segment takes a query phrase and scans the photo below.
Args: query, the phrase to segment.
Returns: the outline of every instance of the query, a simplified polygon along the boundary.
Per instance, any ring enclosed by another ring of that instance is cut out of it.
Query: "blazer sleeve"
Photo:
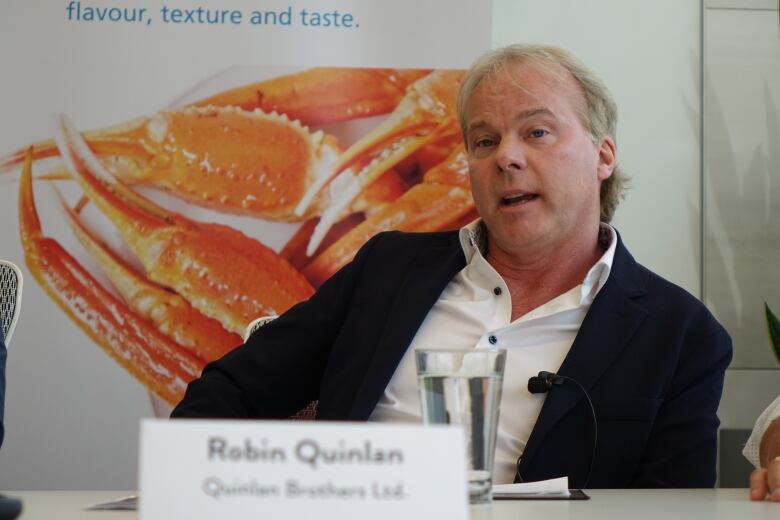
[[[719,424],[717,414],[726,369],[732,357],[732,345],[730,336],[708,311],[702,308],[703,319],[688,328],[688,333],[681,338],[682,346],[677,366],[658,413],[632,487],[643,488],[669,487],[674,488],[713,488],[716,481],[717,435]]]
[[[201,376],[189,384],[182,400],[173,411],[170,417],[211,418],[287,418],[317,398],[321,380],[334,341],[338,335],[356,283],[360,277],[364,263],[377,241],[381,239],[381,233],[364,245],[351,262],[325,282],[311,298],[294,306],[277,319],[253,333],[246,343],[205,367]]]

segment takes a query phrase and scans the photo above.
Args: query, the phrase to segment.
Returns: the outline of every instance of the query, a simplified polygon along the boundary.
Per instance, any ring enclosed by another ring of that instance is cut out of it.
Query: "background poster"
[[[58,124],[52,114],[65,114],[78,131],[105,128],[141,118],[151,118],[147,139],[161,129],[160,111],[171,108],[183,114],[183,106],[244,84],[302,73],[315,66],[359,68],[432,69],[463,69],[490,45],[490,4],[481,2],[478,9],[464,1],[334,1],[324,8],[321,2],[245,1],[202,3],[187,0],[131,2],[28,2],[4,1],[0,27],[0,66],[4,72],[0,111],[0,157],[52,137]],[[0,455],[0,488],[117,489],[135,487],[138,418],[152,415],[154,402],[146,388],[108,356],[44,292],[26,265],[19,232],[20,167],[0,173],[1,256],[21,266],[26,276],[22,315],[9,349],[5,444]],[[63,178],[63,167],[58,158],[35,161],[33,168],[35,203],[44,234],[57,240],[89,274],[110,288],[106,275],[76,238],[57,196],[58,192],[72,208],[82,197],[77,183]],[[149,186],[134,187],[141,196],[192,221],[216,222],[259,240],[272,251],[279,251],[299,229],[300,222],[281,222],[219,210],[220,197],[212,198],[212,208],[193,204]],[[88,228],[133,267],[142,270],[128,242],[90,201],[78,215]],[[322,130],[348,146],[389,116],[310,123],[311,133]],[[240,116],[228,110],[215,112],[213,117],[238,120],[224,125],[247,123]],[[117,170],[139,170],[139,158],[113,163]],[[215,135],[196,134],[209,143],[220,138]],[[168,120],[162,130],[173,132],[176,126]],[[78,308],[94,302],[69,300]],[[44,183],[43,174],[59,180]],[[342,81],[358,84],[349,74]],[[314,87],[322,86],[323,79],[315,78]],[[410,75],[410,84],[423,76]],[[326,81],[341,79],[334,73]]]

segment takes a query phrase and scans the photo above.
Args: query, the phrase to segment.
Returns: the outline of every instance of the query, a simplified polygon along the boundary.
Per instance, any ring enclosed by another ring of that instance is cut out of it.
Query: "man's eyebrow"
[[[489,126],[487,122],[485,120],[481,119],[473,122],[469,123],[467,127],[467,131],[469,131],[483,127]]]
[[[540,107],[526,110],[519,113],[513,118],[517,120],[522,120],[531,118],[540,115],[549,116],[555,118],[555,114],[549,109]],[[468,124],[467,129],[469,131],[483,127],[490,126],[488,122],[483,119],[478,119]]]
[[[550,110],[546,108],[543,108],[533,108],[519,113],[514,119],[527,119],[539,115],[545,115],[555,117],[555,114]]]

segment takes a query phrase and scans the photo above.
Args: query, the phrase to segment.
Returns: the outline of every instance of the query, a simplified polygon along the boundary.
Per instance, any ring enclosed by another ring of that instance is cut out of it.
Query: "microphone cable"
[[[598,435],[598,429],[594,406],[588,393],[582,385],[575,379],[565,376],[545,371],[540,371],[538,375],[528,379],[528,391],[533,394],[542,393],[546,393],[551,390],[554,385],[563,385],[564,382],[569,381],[575,384],[582,392],[588,403],[591,413],[593,428],[593,445],[589,469],[582,489],[587,488],[592,472],[595,459]],[[519,469],[522,456],[517,460],[517,475],[522,480]]]

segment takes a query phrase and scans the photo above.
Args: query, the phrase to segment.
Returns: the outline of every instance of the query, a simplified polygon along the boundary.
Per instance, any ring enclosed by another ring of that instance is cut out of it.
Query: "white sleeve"
[[[764,410],[757,420],[749,438],[743,450],[743,454],[757,469],[760,465],[759,458],[759,450],[762,437],[767,428],[776,418],[780,417],[780,395]]]

